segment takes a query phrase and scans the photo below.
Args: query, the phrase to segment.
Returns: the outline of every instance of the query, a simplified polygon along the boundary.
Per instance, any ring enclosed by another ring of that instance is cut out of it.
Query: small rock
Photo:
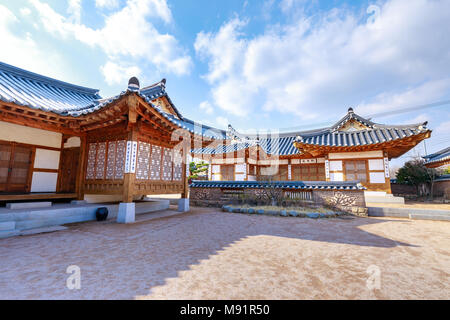
[[[319,214],[317,213],[308,213],[306,214],[308,218],[316,219],[319,218]]]
[[[300,214],[298,212],[294,211],[289,211],[289,215],[295,217],[296,217]]]

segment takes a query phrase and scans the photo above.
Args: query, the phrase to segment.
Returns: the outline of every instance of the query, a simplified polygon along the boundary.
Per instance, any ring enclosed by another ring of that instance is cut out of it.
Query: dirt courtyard
[[[189,213],[126,225],[117,224],[112,221],[82,223],[70,226],[68,230],[38,235],[0,239],[0,299],[450,299],[450,222],[409,220],[385,218],[319,219],[261,216],[225,213],[216,209],[192,208]],[[80,289],[67,289],[66,280],[72,275],[66,272],[71,264],[80,267]]]

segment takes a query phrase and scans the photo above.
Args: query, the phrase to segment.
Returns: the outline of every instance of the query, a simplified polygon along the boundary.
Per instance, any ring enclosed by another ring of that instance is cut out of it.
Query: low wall
[[[263,205],[269,204],[266,193],[260,188],[238,188],[202,187],[191,187],[190,192],[190,197],[191,205],[195,206],[218,207],[230,204],[240,204],[245,203]],[[367,212],[364,195],[364,190],[316,190],[304,190],[299,194],[303,195],[309,193],[308,199],[283,198],[282,203],[283,206],[313,205],[328,206],[352,213],[365,215]],[[284,189],[283,192],[290,192],[290,189]]]
[[[436,197],[442,197],[447,195],[447,199],[450,195],[450,178],[448,179],[435,180],[433,187],[433,195]],[[416,197],[417,193],[416,187],[411,185],[393,183],[391,186],[392,193],[395,195],[406,196],[410,195]]]

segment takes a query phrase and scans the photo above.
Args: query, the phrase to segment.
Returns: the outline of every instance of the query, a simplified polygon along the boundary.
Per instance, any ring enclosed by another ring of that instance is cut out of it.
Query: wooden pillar
[[[188,163],[187,162],[187,152],[186,148],[183,148],[183,161],[182,172],[183,190],[181,196],[182,200],[184,198],[188,198],[188,187],[187,168]]]
[[[84,185],[86,169],[86,165],[87,143],[87,138],[85,135],[80,137],[80,150],[78,162],[79,163],[76,181],[76,186],[77,200],[84,200]]]
[[[128,124],[127,128],[128,130],[128,134],[127,141],[137,141],[138,129],[136,125],[136,121],[137,117],[136,113],[136,109],[138,101],[134,95],[128,97],[128,102],[129,109],[128,118]],[[124,173],[123,196],[122,202],[129,203],[133,202],[134,192],[135,172],[128,172]],[[130,161],[136,161],[131,159],[130,159]],[[132,153],[132,150],[129,151]]]

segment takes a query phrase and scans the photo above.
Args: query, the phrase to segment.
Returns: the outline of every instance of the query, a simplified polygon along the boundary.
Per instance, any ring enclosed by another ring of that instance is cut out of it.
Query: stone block
[[[23,209],[42,208],[46,207],[50,207],[52,206],[52,202],[19,202],[17,203],[7,203],[6,206],[7,208],[12,210]]]
[[[87,201],[85,200],[73,200],[69,203],[76,205],[83,205],[87,204]]]
[[[117,222],[120,223],[131,223],[135,222],[135,204],[134,202],[132,203],[120,203],[117,218]]]
[[[14,230],[16,225],[15,221],[8,221],[6,222],[0,222],[0,231],[7,231]]]
[[[296,217],[300,214],[298,212],[294,211],[289,211],[289,215],[295,217]]]
[[[188,212],[190,210],[189,203],[189,199],[187,198],[180,198],[178,202],[178,211],[181,212]]]

